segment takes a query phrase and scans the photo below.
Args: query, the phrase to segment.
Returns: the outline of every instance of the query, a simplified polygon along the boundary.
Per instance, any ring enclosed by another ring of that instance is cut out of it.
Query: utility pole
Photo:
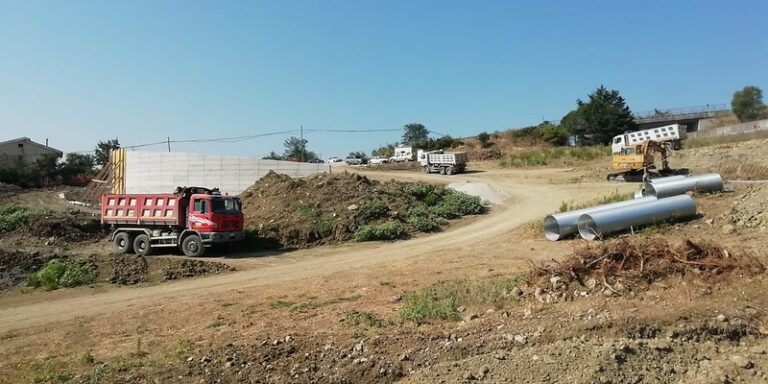
[[[304,162],[305,160],[305,143],[303,137],[303,125],[304,124],[300,125],[300,140],[302,148],[301,153],[301,162]]]
[[[170,138],[168,136],[167,139],[168,152],[171,152]]]

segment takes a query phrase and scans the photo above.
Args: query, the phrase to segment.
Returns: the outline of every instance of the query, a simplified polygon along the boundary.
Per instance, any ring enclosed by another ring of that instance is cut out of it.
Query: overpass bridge
[[[635,119],[639,129],[647,129],[672,124],[686,124],[688,132],[695,132],[699,130],[699,125],[700,121],[712,118],[720,114],[730,112],[730,108],[725,104],[709,104],[705,106],[689,107],[681,108],[649,111],[634,113]]]

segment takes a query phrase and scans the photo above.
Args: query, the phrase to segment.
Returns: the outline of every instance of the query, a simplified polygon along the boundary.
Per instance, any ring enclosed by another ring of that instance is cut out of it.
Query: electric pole
[[[301,151],[301,162],[304,162],[305,160],[305,143],[303,137],[303,125],[304,124],[300,125],[300,140],[302,148]]]

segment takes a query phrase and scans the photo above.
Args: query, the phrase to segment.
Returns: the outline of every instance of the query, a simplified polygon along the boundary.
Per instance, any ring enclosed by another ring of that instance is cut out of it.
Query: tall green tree
[[[764,118],[768,118],[768,107],[763,103],[762,96],[762,90],[756,86],[747,86],[740,90],[735,92],[732,99],[731,105],[733,113],[737,116],[740,121],[743,122],[758,120]]]
[[[637,127],[630,109],[618,90],[609,90],[602,85],[587,97],[589,97],[588,101],[577,100],[577,118],[581,119],[582,126],[571,132],[576,136],[578,145],[608,145],[614,136],[633,130]]]
[[[284,143],[285,150],[283,155],[284,159],[303,162],[306,162],[318,159],[318,155],[314,152],[306,149],[309,140],[296,137],[289,137]]]
[[[429,132],[426,127],[422,124],[418,123],[411,123],[404,126],[404,132],[402,138],[402,143],[405,145],[412,146],[419,142],[427,141]]]
[[[539,131],[542,139],[555,146],[563,146],[568,144],[569,136],[568,131],[561,125],[555,125],[549,122],[545,122],[538,126]]]
[[[92,176],[95,163],[95,159],[93,155],[76,153],[67,153],[65,160],[61,165],[59,171],[62,178],[65,182],[79,176]]]
[[[490,135],[486,132],[482,132],[477,135],[478,142],[479,141],[482,148],[487,148],[489,144],[490,139]]]
[[[120,145],[117,138],[105,141],[99,141],[95,148],[94,153],[95,164],[102,167],[108,163],[110,151],[113,149],[119,149]]]

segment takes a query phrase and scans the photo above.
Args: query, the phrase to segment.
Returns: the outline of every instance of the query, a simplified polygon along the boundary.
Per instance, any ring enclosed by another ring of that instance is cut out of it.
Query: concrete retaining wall
[[[722,136],[745,133],[757,132],[758,131],[768,130],[768,119],[762,120],[727,126],[697,131],[688,133],[688,138],[700,138]]]
[[[202,154],[167,152],[126,152],[125,169],[125,193],[172,193],[177,186],[186,186],[219,187],[221,191],[233,194],[239,194],[271,170],[294,177],[301,177],[323,172],[330,172],[329,164],[315,164],[242,157],[233,157]]]

